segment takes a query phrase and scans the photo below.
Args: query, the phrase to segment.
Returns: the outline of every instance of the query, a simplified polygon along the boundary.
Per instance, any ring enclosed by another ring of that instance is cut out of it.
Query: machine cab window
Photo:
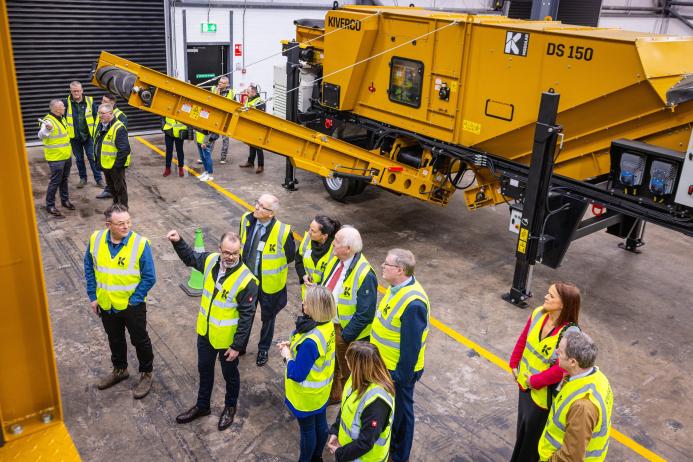
[[[421,103],[423,72],[423,62],[397,57],[393,57],[391,63],[391,70],[389,88],[388,92],[390,100],[402,104],[418,108]]]

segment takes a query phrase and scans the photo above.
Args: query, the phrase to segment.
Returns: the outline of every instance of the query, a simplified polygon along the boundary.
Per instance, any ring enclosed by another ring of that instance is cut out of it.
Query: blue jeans
[[[391,443],[390,448],[390,456],[394,462],[405,462],[409,460],[411,450],[413,441],[415,420],[414,415],[414,387],[416,382],[421,375],[421,371],[415,373],[414,379],[411,384],[403,385],[395,382],[395,410],[393,418]]]
[[[322,454],[328,438],[328,428],[325,409],[320,413],[309,416],[305,418],[297,418],[300,429],[300,449],[299,462],[310,462],[313,460],[321,460]]]
[[[211,345],[208,339],[198,334],[197,338],[199,385],[198,396],[196,405],[202,409],[209,409],[211,396],[213,388],[215,371],[215,364],[218,356],[221,366],[222,374],[226,383],[225,406],[236,406],[239,394],[240,386],[240,376],[238,368],[239,361],[237,357],[234,361],[227,361],[224,355],[226,349],[218,350]]]
[[[205,171],[211,175],[213,172],[213,164],[212,159],[211,152],[208,145],[204,150],[199,143],[197,144],[200,157],[202,161]]]
[[[102,182],[102,174],[99,166],[96,162],[93,150],[93,142],[91,139],[85,140],[75,138],[70,140],[71,144],[72,150],[76,163],[80,179],[87,181],[87,173],[84,159],[85,153],[89,163],[95,182]]]

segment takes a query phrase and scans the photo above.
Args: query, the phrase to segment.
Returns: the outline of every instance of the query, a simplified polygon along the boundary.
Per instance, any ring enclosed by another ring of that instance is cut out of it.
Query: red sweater
[[[555,364],[541,373],[530,376],[529,383],[533,389],[540,389],[560,382],[567,371],[560,367],[557,360]],[[525,348],[529,329],[531,321],[531,314],[523,330],[517,341],[509,361],[509,365],[511,369],[517,368],[521,360],[523,352]],[[565,324],[555,328],[550,332],[549,336],[557,335]],[[541,329],[543,329],[548,316],[542,321]]]

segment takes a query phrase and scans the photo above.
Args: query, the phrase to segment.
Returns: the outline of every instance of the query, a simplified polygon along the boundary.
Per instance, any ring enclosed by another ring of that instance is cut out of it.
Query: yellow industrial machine
[[[79,456],[64,424],[42,267],[26,150],[24,145],[21,114],[11,46],[1,46],[0,51],[0,99],[3,103],[5,116],[0,127],[0,136],[4,143],[3,167],[0,172],[0,246],[0,289],[3,295],[0,332],[4,347],[0,351],[0,461],[72,461],[79,460]],[[4,0],[0,0],[0,38],[3,44],[11,43]]]

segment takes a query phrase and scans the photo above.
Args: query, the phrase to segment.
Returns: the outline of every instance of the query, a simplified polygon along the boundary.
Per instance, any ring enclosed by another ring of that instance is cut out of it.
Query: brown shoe
[[[259,174],[263,172],[264,171],[264,167],[262,166],[258,166],[255,172],[257,174]]]
[[[254,166],[252,163],[246,162],[247,163],[239,164],[240,169],[241,168],[250,168]]]
[[[97,389],[102,390],[109,388],[118,383],[130,377],[127,369],[122,369],[114,368],[112,372],[108,376],[104,377],[97,383]]]
[[[133,389],[133,395],[134,399],[140,399],[146,396],[150,392],[152,384],[152,373],[151,372],[147,373],[141,373],[140,379],[137,385]]]

